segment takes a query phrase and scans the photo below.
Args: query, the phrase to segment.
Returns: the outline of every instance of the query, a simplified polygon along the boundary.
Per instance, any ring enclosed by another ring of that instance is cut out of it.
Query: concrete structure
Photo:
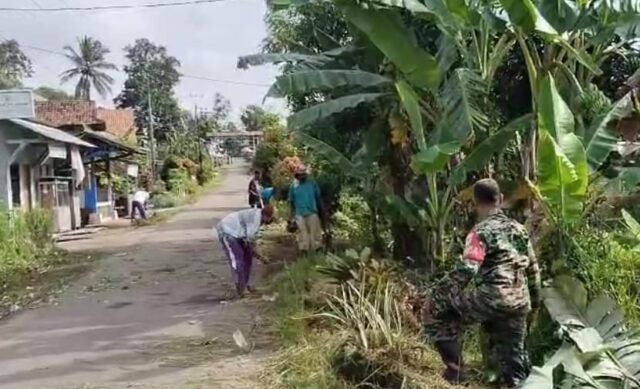
[[[264,135],[263,131],[247,131],[243,132],[220,132],[216,133],[211,136],[211,140],[215,143],[220,143],[224,142],[224,140],[233,138],[238,140],[245,146],[249,146],[255,150],[260,143],[263,139]]]
[[[133,109],[110,109],[97,107],[94,101],[71,100],[73,101],[48,101],[35,103],[35,110],[37,120],[75,135],[97,146],[95,149],[83,153],[83,163],[87,166],[88,177],[80,193],[82,207],[83,223],[99,224],[118,217],[118,209],[116,205],[116,197],[112,189],[111,174],[115,166],[126,170],[127,158],[137,152],[135,145],[136,127]],[[107,182],[99,182],[97,174],[102,173],[107,177]],[[129,207],[125,205],[125,215],[128,211]],[[127,139],[130,143],[125,143],[122,139]]]
[[[0,119],[0,201],[10,209],[30,210],[39,206],[51,210],[56,231],[64,231],[80,227],[80,205],[76,190],[78,185],[84,178],[84,171],[80,158],[81,150],[94,148],[94,145],[62,131],[24,119]]]

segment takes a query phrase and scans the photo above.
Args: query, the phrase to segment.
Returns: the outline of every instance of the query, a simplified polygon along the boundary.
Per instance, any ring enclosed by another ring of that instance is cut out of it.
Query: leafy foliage
[[[145,130],[149,128],[149,115],[152,114],[152,119],[157,132],[157,136],[162,139],[172,127],[176,126],[180,123],[181,112],[174,94],[173,88],[177,85],[180,79],[179,68],[181,63],[174,57],[169,55],[165,47],[157,45],[146,39],[139,39],[132,45],[125,47],[126,57],[128,64],[124,66],[124,70],[128,77],[124,84],[124,88],[114,101],[117,106],[123,108],[131,107],[135,109],[138,128]]]
[[[33,72],[31,60],[24,54],[20,48],[20,46],[16,40],[5,40],[0,45],[0,89],[6,89],[15,88],[21,86],[24,78],[31,76]]]

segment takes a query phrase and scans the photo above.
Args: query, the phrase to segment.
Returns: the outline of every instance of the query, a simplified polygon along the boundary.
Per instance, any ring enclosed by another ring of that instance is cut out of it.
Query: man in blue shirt
[[[299,248],[303,255],[310,251],[316,251],[320,249],[322,245],[322,235],[323,231],[319,215],[321,211],[320,191],[317,183],[313,180],[308,178],[308,173],[305,166],[299,166],[295,173],[296,182],[293,183],[289,191],[289,203],[291,207],[292,218],[294,218],[298,228],[298,242]]]

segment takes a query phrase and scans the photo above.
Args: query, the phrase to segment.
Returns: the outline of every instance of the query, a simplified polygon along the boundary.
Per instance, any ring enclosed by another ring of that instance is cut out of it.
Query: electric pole
[[[147,75],[147,87],[148,109],[149,133],[150,141],[151,165],[152,179],[152,183],[155,183],[157,176],[156,158],[155,145],[155,138],[153,118],[152,100],[151,95],[151,90],[150,85],[148,79],[148,73]]]

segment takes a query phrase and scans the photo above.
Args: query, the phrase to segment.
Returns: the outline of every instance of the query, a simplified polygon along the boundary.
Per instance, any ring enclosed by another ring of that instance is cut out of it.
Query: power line
[[[200,80],[207,81],[237,85],[249,86],[266,87],[270,87],[271,85],[270,84],[254,83],[237,81],[218,79],[200,76],[195,76],[184,74],[182,74],[182,77]]]
[[[38,3],[36,0],[31,0],[31,1],[38,9],[42,9],[42,8]]]
[[[0,7],[0,11],[15,12],[57,12],[80,11],[92,11],[115,10],[121,10],[141,8],[156,8],[169,7],[194,5],[215,3],[225,1],[223,0],[188,0],[184,1],[175,1],[164,3],[154,3],[131,5],[110,5],[102,6],[80,7],[73,7],[43,8],[34,2],[37,6],[36,8],[26,8],[4,7]]]
[[[222,83],[226,84],[248,86],[267,88],[271,86],[270,84],[257,83],[229,80],[213,78],[201,76],[190,75],[181,73],[182,78],[187,78],[218,83]],[[66,54],[62,52],[39,47],[35,46],[27,45],[20,45],[23,47],[29,49],[57,55],[62,56],[66,58]],[[0,38],[7,40],[4,36],[0,35]]]

